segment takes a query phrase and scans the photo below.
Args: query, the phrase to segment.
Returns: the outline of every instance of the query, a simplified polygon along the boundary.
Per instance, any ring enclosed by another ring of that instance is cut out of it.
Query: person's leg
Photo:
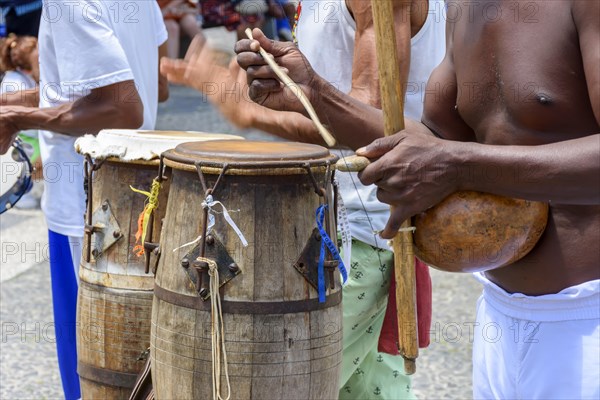
[[[367,244],[353,240],[352,255],[348,281],[343,288],[343,352],[339,399],[407,399],[414,398],[412,391],[410,378],[404,374],[404,364],[401,356],[392,356],[376,351],[385,313],[393,263],[393,256],[391,252],[373,248]]]
[[[65,397],[68,400],[81,398],[79,379],[77,371],[76,334],[77,282],[74,257],[72,253],[74,241],[67,236],[49,231],[49,241],[52,295],[57,352],[60,373]]]
[[[600,281],[593,281],[565,289],[559,293],[539,296],[528,296],[517,293],[510,294],[480,276],[484,286],[484,294],[478,303],[477,322],[474,332],[473,359],[473,391],[475,399],[502,398],[545,399],[600,399],[600,386],[597,381],[600,374]]]
[[[484,295],[477,302],[477,315],[473,333],[473,347],[472,351],[473,363],[472,377],[473,391],[473,399],[477,400],[490,399],[516,399],[515,385],[516,375],[516,344],[512,341],[511,331],[512,319],[507,317],[488,304]]]
[[[167,46],[167,54],[169,58],[174,59],[179,58],[180,36],[180,28],[178,22],[172,19],[165,19],[164,21],[168,33]]]
[[[181,17],[179,23],[182,31],[191,38],[193,38],[197,35],[202,33],[201,29],[198,24],[196,17],[192,14],[186,14]]]
[[[83,237],[79,237],[69,236],[69,242],[73,263],[74,272],[76,280],[79,285],[79,270],[81,261],[83,246]]]
[[[584,320],[571,320],[551,322],[539,322],[519,320],[519,324],[514,327],[520,331],[519,344],[519,353],[521,357],[518,380],[518,398],[545,399],[600,399],[600,324],[597,318]]]

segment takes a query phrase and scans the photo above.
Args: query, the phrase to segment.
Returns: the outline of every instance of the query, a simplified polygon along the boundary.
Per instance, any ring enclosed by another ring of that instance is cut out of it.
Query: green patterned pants
[[[393,356],[376,351],[386,308],[394,255],[389,251],[379,249],[353,239],[351,264],[348,268],[348,280],[343,289],[343,355],[339,399],[365,400],[370,399],[414,399],[410,378],[404,374],[404,364],[401,356]]]

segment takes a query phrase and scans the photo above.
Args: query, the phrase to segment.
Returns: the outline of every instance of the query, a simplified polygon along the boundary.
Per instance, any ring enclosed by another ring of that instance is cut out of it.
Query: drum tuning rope
[[[202,209],[208,209],[208,223],[205,231],[205,235],[210,233],[215,224],[215,220],[214,213],[222,214],[226,221],[235,232],[240,240],[243,246],[247,248],[248,243],[243,233],[231,217],[226,207],[219,201],[214,200],[212,195],[210,193],[202,203]],[[203,235],[199,235],[195,240],[181,245],[173,250],[173,252],[197,243],[203,238]],[[214,210],[216,205],[221,207],[221,211]],[[238,212],[241,210],[234,210],[233,212]]]
[[[217,263],[211,259],[199,256],[196,260],[208,263],[208,271],[210,278],[210,283],[209,287],[211,306],[211,326],[212,358],[212,372],[213,400],[229,400],[231,396],[231,389],[229,376],[225,343],[224,327],[221,302],[219,294],[219,275]],[[221,397],[221,370],[223,370],[227,386],[227,398]]]

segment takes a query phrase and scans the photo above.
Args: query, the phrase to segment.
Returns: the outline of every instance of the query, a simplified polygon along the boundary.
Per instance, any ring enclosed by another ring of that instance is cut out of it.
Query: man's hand
[[[15,107],[8,106],[4,106],[0,108],[0,154],[5,154],[14,141],[19,131],[18,127],[16,125],[11,117],[14,114],[13,109]]]
[[[391,205],[395,207],[385,228],[381,234],[382,238],[393,238],[403,221],[437,204],[446,197],[459,189],[459,183],[455,160],[453,154],[458,143],[439,139],[431,136],[423,125],[418,124],[422,127],[409,128],[394,135],[376,140],[368,146],[357,150],[357,155],[364,156],[374,161],[364,170],[359,175],[361,182],[366,185],[374,184],[378,186],[377,196],[380,201]]]
[[[237,127],[243,129],[251,127],[254,114],[260,111],[261,107],[248,99],[245,71],[241,69],[235,59],[231,59],[228,69],[223,65],[218,55],[206,42],[203,36],[198,35],[193,40],[187,52],[184,60],[161,58],[161,73],[165,75],[171,83],[180,84],[193,88],[205,94],[210,102],[218,108],[225,117]]]
[[[217,68],[214,62],[214,56],[210,48],[206,44],[206,38],[202,35],[196,35],[189,46],[184,59],[170,59],[165,57],[161,58],[160,67],[161,74],[165,76],[172,83],[188,86],[201,91],[205,82],[213,82],[213,68]]]
[[[235,46],[235,51],[238,55],[237,60],[240,66],[246,70],[250,98],[257,103],[274,110],[287,111],[305,112],[300,102],[294,95],[291,89],[287,88],[280,82],[271,68],[258,52],[260,47],[275,57],[276,62],[301,89],[309,99],[313,101],[313,85],[316,74],[306,59],[293,43],[285,42],[279,42],[270,40],[258,29],[253,29],[253,36],[255,40],[243,39],[237,42]]]

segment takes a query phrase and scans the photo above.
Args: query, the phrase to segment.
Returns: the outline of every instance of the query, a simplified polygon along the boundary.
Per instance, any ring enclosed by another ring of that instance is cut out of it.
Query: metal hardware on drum
[[[185,270],[190,280],[194,285],[199,296],[205,301],[209,299],[210,295],[208,291],[209,278],[208,273],[208,265],[202,261],[198,261],[198,258],[208,258],[213,260],[217,263],[219,274],[219,287],[223,286],[241,272],[239,267],[220,240],[211,234],[207,234],[206,240],[205,255],[201,257],[201,244],[197,245],[184,256],[180,263]]]
[[[161,254],[160,243],[153,241],[153,234],[155,218],[154,209],[151,213],[147,231],[148,239],[142,238],[144,250],[145,262],[145,272],[147,275],[150,271],[151,254],[155,256],[155,262],[151,272],[155,275],[159,263]],[[162,155],[159,159],[159,165],[157,177],[155,179],[161,184],[169,178],[164,173],[165,168]]]
[[[100,229],[99,227],[94,227],[92,224],[92,209],[93,187],[93,172],[98,170],[101,167],[105,160],[95,163],[94,162],[89,154],[85,154],[84,171],[84,191],[86,195],[86,220],[85,222],[84,233],[86,237],[87,247],[86,245],[85,261],[90,263],[92,248],[92,234]],[[108,206],[102,205],[103,210]]]

